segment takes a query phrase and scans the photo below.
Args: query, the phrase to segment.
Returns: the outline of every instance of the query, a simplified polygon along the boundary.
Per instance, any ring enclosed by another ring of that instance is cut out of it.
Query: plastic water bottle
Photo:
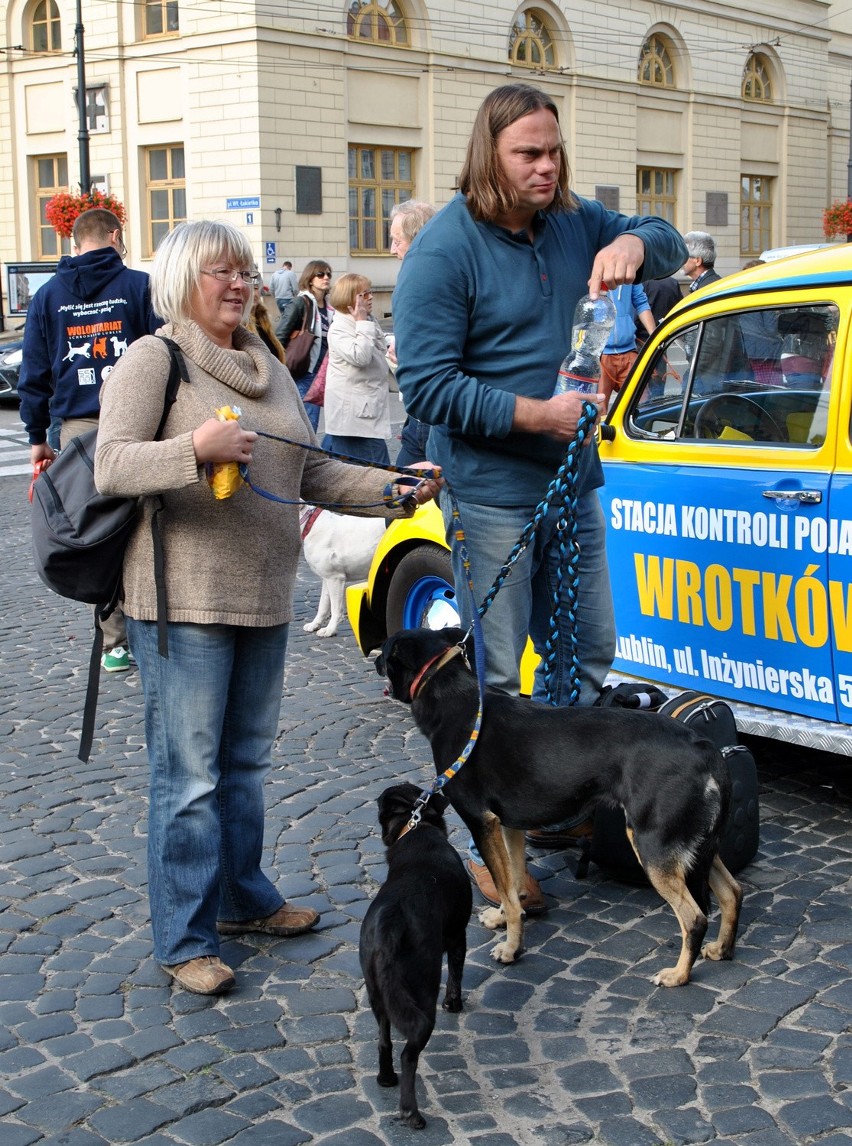
[[[574,314],[570,350],[559,369],[554,394],[575,391],[586,394],[598,393],[601,373],[600,357],[614,323],[616,314],[613,302],[602,285],[598,299],[593,299],[587,294],[578,301]]]

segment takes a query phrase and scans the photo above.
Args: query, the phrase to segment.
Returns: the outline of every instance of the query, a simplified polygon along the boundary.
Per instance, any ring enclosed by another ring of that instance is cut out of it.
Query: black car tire
[[[450,552],[441,546],[427,543],[419,546],[404,556],[394,572],[389,586],[386,607],[387,634],[391,635],[404,628],[421,627],[425,621],[430,602],[434,602],[437,610],[443,613],[442,602],[454,605],[453,573]],[[457,620],[448,620],[445,624],[458,624]],[[427,627],[446,627],[442,624]]]

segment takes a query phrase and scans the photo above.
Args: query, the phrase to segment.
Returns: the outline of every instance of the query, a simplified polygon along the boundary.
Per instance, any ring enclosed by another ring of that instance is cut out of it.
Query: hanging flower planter
[[[852,199],[843,201],[836,201],[829,207],[824,210],[823,219],[823,228],[826,238],[830,240],[838,236],[852,236]]]
[[[80,214],[94,208],[103,208],[114,213],[123,226],[125,222],[125,210],[123,204],[111,195],[95,190],[89,193],[75,194],[68,192],[59,192],[45,203],[45,215],[48,222],[58,234],[64,238],[71,238],[74,223]]]

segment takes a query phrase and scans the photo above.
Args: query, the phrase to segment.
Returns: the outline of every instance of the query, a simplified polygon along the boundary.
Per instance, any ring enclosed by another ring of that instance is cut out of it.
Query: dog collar
[[[456,656],[463,653],[462,645],[455,645],[430,659],[420,670],[412,682],[410,689],[410,699],[412,703],[416,698],[417,694],[429,678]]]
[[[322,507],[316,507],[306,506],[300,509],[299,520],[301,535],[301,540],[303,543],[311,530],[318,517],[323,511]]]

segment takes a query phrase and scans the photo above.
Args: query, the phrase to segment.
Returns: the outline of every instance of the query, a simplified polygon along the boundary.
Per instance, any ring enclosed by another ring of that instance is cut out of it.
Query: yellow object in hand
[[[212,463],[207,466],[207,480],[217,500],[229,498],[243,485],[243,480],[236,462]],[[241,412],[238,408],[226,406],[215,410],[215,417],[221,421],[235,421],[239,419]]]

